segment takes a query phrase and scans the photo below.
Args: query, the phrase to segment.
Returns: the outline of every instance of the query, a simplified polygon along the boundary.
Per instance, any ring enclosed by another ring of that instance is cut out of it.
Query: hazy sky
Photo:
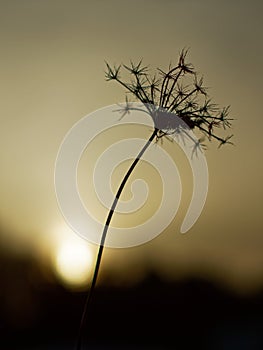
[[[262,185],[263,174],[261,129],[263,125],[262,112],[262,62],[263,58],[262,35],[263,31],[262,18],[263,5],[261,1],[225,0],[218,1],[198,0],[131,1],[121,0],[74,1],[62,0],[16,0],[6,1],[0,0],[1,79],[0,130],[1,163],[0,184],[1,205],[0,210],[0,242],[2,247],[9,247],[22,252],[35,251],[38,255],[41,248],[50,249],[47,242],[52,242],[52,236],[64,228],[65,224],[57,205],[53,184],[54,166],[58,148],[65,134],[75,122],[90,112],[110,104],[124,101],[125,95],[121,88],[104,80],[104,60],[115,64],[140,59],[153,67],[166,68],[171,61],[175,62],[182,47],[189,47],[189,59],[202,74],[215,101],[221,105],[231,105],[231,115],[235,118],[233,130],[235,147],[227,146],[220,149],[211,145],[206,152],[210,177],[209,194],[203,213],[194,227],[185,236],[179,235],[180,215],[170,227],[156,239],[140,247],[121,250],[108,250],[105,255],[105,271],[120,271],[113,279],[126,279],[121,273],[128,267],[139,275],[141,268],[152,268],[168,276],[179,276],[183,273],[195,272],[228,281],[234,285],[248,288],[263,284]]]

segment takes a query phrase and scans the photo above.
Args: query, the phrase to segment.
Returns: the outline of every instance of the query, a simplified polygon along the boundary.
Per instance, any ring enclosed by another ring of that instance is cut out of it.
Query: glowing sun
[[[91,250],[86,243],[78,240],[71,239],[71,240],[62,241],[57,250],[55,260],[55,266],[56,272],[59,278],[66,284],[70,286],[75,287],[81,286],[88,283],[89,279],[91,275],[93,262],[93,255]]]

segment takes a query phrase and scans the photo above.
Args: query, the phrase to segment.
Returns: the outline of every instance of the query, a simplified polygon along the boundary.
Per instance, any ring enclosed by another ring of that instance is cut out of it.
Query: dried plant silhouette
[[[106,61],[106,81],[114,81],[122,86],[127,93],[145,106],[153,120],[153,129],[152,133],[141,150],[128,169],[121,182],[105,222],[92,280],[83,311],[76,346],[76,350],[81,350],[82,339],[84,332],[85,320],[97,280],[108,229],[110,225],[114,212],[127,181],[140,159],[152,142],[157,142],[164,137],[168,137],[177,131],[178,124],[173,123],[173,117],[178,117],[191,129],[200,134],[196,147],[206,147],[204,140],[210,141],[214,140],[218,142],[219,147],[224,144],[232,144],[230,140],[233,135],[223,137],[218,134],[219,129],[224,130],[231,127],[232,118],[229,118],[229,106],[221,108],[216,104],[214,104],[208,94],[208,90],[203,84],[203,78],[199,77],[192,64],[186,62],[187,50],[182,50],[176,65],[169,65],[167,72],[158,68],[153,74],[148,66],[143,66],[141,61],[136,64],[131,61],[129,66],[124,64],[117,66],[110,66]],[[122,117],[126,116],[133,107],[126,94],[126,104],[118,110]],[[164,115],[169,115],[169,118],[165,118]]]

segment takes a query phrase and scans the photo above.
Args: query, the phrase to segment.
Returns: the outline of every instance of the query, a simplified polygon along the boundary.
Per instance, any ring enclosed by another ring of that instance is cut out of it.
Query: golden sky
[[[67,229],[57,205],[54,187],[54,165],[59,146],[64,136],[73,124],[92,111],[107,105],[125,101],[123,89],[104,80],[104,59],[113,64],[142,59],[152,67],[166,68],[170,62],[176,62],[180,49],[189,47],[188,59],[204,77],[214,101],[223,106],[231,104],[231,115],[236,119],[233,124],[234,146],[217,147],[209,144],[206,153],[209,170],[210,181],[208,197],[203,213],[195,225],[186,235],[179,235],[181,215],[157,238],[145,245],[128,249],[108,249],[105,253],[104,273],[113,274],[112,280],[125,281],[127,268],[134,272],[134,276],[141,276],[144,270],[154,269],[167,278],[176,278],[188,273],[196,273],[227,282],[237,288],[252,289],[263,285],[262,184],[263,175],[261,126],[263,128],[262,109],[262,60],[263,56],[262,37],[262,2],[255,0],[247,1],[169,0],[159,1],[147,0],[143,1],[109,0],[86,1],[50,0],[41,1],[17,0],[6,1],[0,0],[1,67],[0,140],[1,153],[0,192],[1,196],[0,219],[0,244],[22,254],[30,252],[39,257],[44,250],[50,250],[55,236]]]

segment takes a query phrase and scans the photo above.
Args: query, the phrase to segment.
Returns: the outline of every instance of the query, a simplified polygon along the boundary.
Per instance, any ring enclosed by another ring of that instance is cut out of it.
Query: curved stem
[[[97,256],[91,286],[85,302],[81,320],[80,325],[78,337],[77,336],[76,350],[81,350],[81,345],[84,328],[87,313],[91,300],[95,287],[102,258],[102,254],[104,249],[104,245],[109,226],[113,216],[116,207],[122,192],[132,172],[141,158],[156,136],[159,129],[155,128],[152,134],[131,165],[124,177],[119,187],[106,220],[103,231]]]

